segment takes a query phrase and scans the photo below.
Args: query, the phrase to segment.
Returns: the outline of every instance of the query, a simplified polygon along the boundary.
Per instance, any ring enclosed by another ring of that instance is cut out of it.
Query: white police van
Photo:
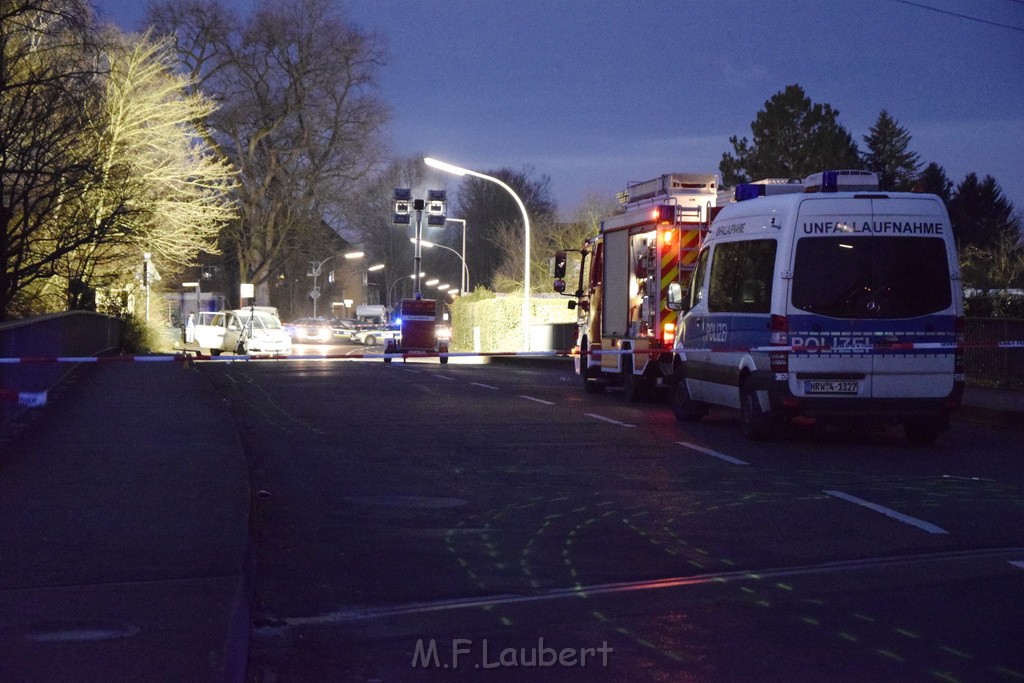
[[[943,201],[935,195],[877,191],[877,175],[862,171],[826,171],[799,181],[742,185],[736,189],[737,202],[725,205],[709,227],[690,284],[672,288],[669,307],[682,311],[672,358],[672,409],[679,421],[699,420],[710,404],[740,409],[743,433],[753,439],[772,437],[791,418],[802,417],[845,422],[864,419],[902,423],[909,441],[931,444],[948,425],[949,414],[959,406],[963,388],[962,293],[952,229]]]

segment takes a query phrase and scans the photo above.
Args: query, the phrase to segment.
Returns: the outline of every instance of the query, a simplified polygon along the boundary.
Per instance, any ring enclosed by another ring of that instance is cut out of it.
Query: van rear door
[[[796,396],[814,395],[885,398],[933,398],[949,395],[953,386],[954,358],[952,350],[938,345],[954,343],[957,307],[950,275],[953,256],[948,233],[950,229],[944,210],[934,197],[909,198],[871,195],[858,198],[821,197],[802,201],[797,220],[789,320],[791,343],[804,349],[790,356],[790,388]],[[827,352],[814,351],[814,347],[827,348]]]
[[[869,398],[872,394],[872,360],[868,348],[874,324],[861,320],[855,307],[857,298],[861,295],[865,276],[856,258],[859,249],[865,246],[865,238],[856,239],[850,226],[871,222],[871,200],[817,196],[800,202],[795,228],[792,276],[790,281],[788,321],[790,341],[794,348],[789,361],[789,387],[796,397]]]

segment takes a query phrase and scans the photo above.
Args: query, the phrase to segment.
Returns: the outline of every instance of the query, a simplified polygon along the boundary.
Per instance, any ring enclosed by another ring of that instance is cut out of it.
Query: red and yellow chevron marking
[[[659,231],[658,239],[660,255],[660,298],[658,328],[655,336],[660,339],[663,337],[666,324],[675,325],[678,312],[668,309],[665,303],[667,296],[667,288],[671,282],[678,280],[680,271],[679,246],[679,231],[675,229],[668,229]]]
[[[666,326],[670,326],[673,331],[677,320],[677,312],[668,309],[665,303],[667,296],[667,289],[670,283],[679,279],[680,270],[691,270],[696,262],[700,245],[700,229],[686,230],[672,228],[659,231],[661,301],[657,337],[664,339]]]
[[[692,267],[695,266],[699,252],[700,244],[700,229],[694,229],[692,230],[683,230],[680,234],[680,265]]]

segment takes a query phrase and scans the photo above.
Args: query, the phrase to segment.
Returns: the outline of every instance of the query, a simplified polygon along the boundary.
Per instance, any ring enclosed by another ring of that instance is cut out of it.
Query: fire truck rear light
[[[672,244],[675,240],[675,230],[666,230],[662,232],[662,240],[663,244],[667,245]]]
[[[665,323],[663,326],[663,337],[665,345],[668,347],[672,346],[674,344],[675,330],[675,323]]]
[[[675,205],[660,205],[655,207],[652,213],[652,217],[658,225],[671,225],[675,223],[676,215],[676,209]]]

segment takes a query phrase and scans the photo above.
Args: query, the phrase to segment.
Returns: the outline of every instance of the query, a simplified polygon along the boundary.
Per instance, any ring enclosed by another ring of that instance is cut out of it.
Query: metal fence
[[[1024,319],[1014,318],[966,318],[965,341],[967,347],[965,357],[968,382],[1008,388],[1024,389]],[[998,348],[999,343],[1016,342],[1020,346]]]

